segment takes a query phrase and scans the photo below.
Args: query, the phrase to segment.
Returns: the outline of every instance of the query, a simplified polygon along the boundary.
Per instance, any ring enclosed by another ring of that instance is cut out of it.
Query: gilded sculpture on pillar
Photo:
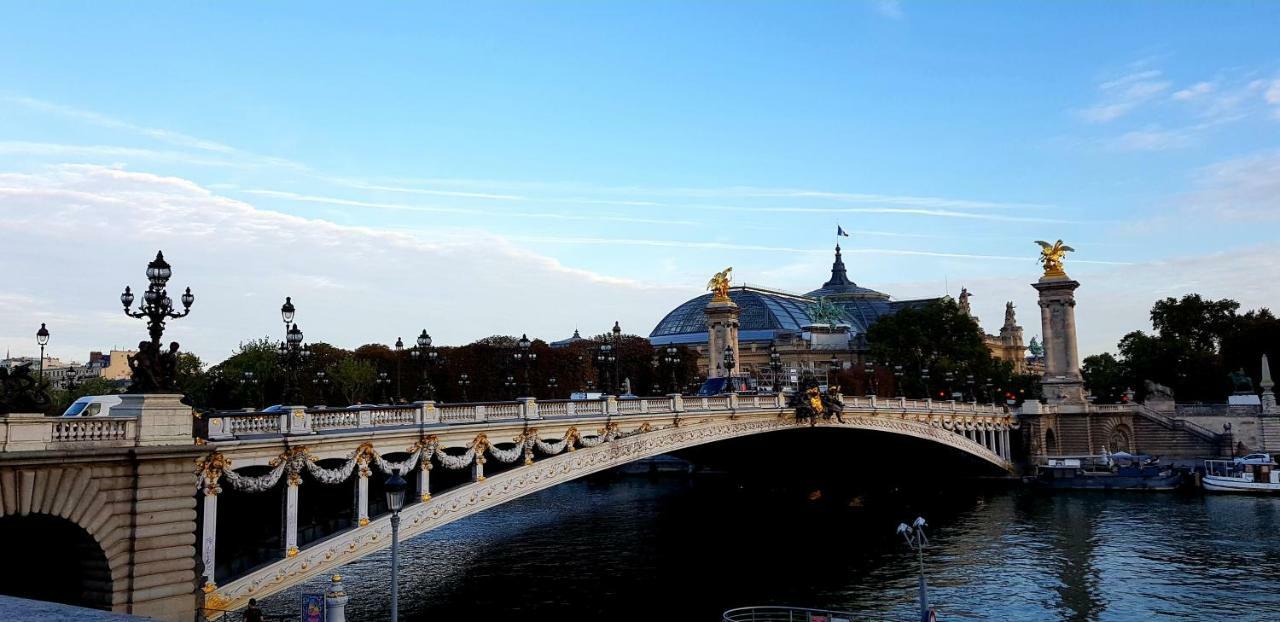
[[[729,302],[730,300],[728,293],[731,277],[732,267],[729,267],[724,270],[717,273],[711,278],[707,285],[707,289],[713,293],[713,302]]]
[[[1038,240],[1035,242],[1042,247],[1040,261],[1044,267],[1044,277],[1066,277],[1063,265],[1066,253],[1075,251],[1072,247],[1065,245],[1060,238],[1055,243],[1051,244],[1047,242]]]

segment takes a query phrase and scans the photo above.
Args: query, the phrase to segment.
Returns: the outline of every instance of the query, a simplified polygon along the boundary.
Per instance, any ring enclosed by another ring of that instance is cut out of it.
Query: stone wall
[[[200,449],[194,445],[182,447],[116,448],[73,452],[40,451],[0,453],[0,516],[46,515],[68,521],[87,532],[103,551],[110,571],[109,586],[94,587],[109,594],[110,610],[174,621],[192,621],[196,610],[196,479],[192,464]]]

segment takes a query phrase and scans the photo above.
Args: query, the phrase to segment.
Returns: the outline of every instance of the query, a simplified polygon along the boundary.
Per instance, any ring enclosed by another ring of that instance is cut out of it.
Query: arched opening
[[[110,570],[104,551],[88,532],[78,525],[60,517],[34,514],[33,515],[0,517],[0,550],[4,551],[6,563],[0,564],[0,594],[100,609],[111,609],[113,586]]]
[[[285,475],[271,489],[260,492],[241,491],[224,483],[218,502],[216,566],[216,582],[222,582],[228,578],[241,576],[252,569],[279,559],[284,555],[284,521]],[[256,478],[270,469],[263,466],[251,466],[236,471],[243,475]]]
[[[1108,440],[1108,446],[1110,451],[1115,452],[1133,452],[1132,440],[1133,436],[1128,424],[1116,424],[1111,431]]]
[[[1057,455],[1058,451],[1058,446],[1055,433],[1051,428],[1045,430],[1045,454],[1051,456]]]

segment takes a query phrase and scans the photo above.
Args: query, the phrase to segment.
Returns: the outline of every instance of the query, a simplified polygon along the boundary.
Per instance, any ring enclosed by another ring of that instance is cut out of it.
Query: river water
[[[975,483],[909,490],[892,488],[851,493],[750,484],[731,476],[613,475],[559,485],[425,534],[402,546],[401,613],[403,620],[716,620],[724,609],[748,605],[783,604],[857,612],[872,620],[915,620],[917,561],[893,528],[924,513],[931,542],[924,558],[931,598],[943,620],[1274,620],[1280,618],[1280,499],[1176,493],[1040,493]],[[350,596],[348,620],[387,620],[388,552],[347,565],[342,572]],[[322,577],[265,601],[268,613],[294,612],[300,591],[322,592],[328,579]]]

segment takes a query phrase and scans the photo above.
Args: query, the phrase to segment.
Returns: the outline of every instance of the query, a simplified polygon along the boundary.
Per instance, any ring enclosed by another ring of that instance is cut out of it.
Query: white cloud
[[[535,335],[553,339],[569,334],[574,326],[606,328],[616,319],[628,330],[645,334],[662,314],[691,295],[694,289],[650,284],[569,268],[550,258],[522,250],[505,239],[482,233],[444,238],[337,224],[268,211],[218,194],[184,179],[89,165],[63,165],[38,174],[0,173],[0,231],[10,255],[27,258],[35,269],[11,272],[6,294],[11,301],[37,300],[37,304],[0,304],[0,342],[29,353],[32,341],[24,328],[55,316],[53,354],[83,359],[88,350],[135,343],[145,335],[142,324],[120,314],[117,299],[125,284],[142,287],[144,266],[161,248],[175,268],[171,288],[191,287],[197,298],[191,316],[173,322],[167,336],[207,359],[220,360],[241,340],[279,333],[278,306],[285,295],[293,296],[306,337],[348,347],[376,341],[387,343],[427,328],[443,344],[462,343],[496,333]]]
[[[1169,89],[1171,82],[1162,79],[1162,73],[1157,70],[1141,70],[1106,81],[1097,86],[1102,98],[1100,102],[1077,112],[1083,119],[1092,123],[1108,123],[1126,115]]]
[[[1161,151],[1182,148],[1192,145],[1194,141],[1190,132],[1186,130],[1164,130],[1152,128],[1126,132],[1113,140],[1110,146],[1122,151]]]
[[[899,0],[874,0],[873,5],[875,9],[880,15],[893,19],[902,19],[906,16],[903,11]]]
[[[1199,82],[1187,88],[1178,91],[1173,94],[1173,99],[1183,101],[1194,99],[1212,92],[1214,89],[1214,84],[1207,82]]]
[[[1185,198],[1184,203],[1193,213],[1214,215],[1222,219],[1242,221],[1271,221],[1280,220],[1280,151],[1271,151],[1221,162],[1202,169],[1196,179],[1199,189]]]

